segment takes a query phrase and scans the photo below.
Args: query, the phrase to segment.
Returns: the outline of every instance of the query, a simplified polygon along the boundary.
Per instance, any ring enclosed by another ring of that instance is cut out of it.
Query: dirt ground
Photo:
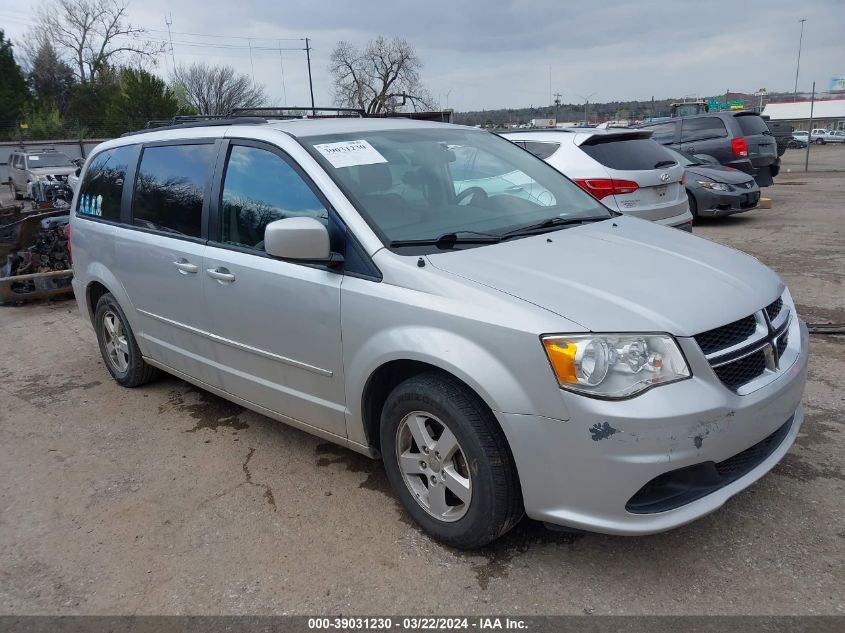
[[[131,391],[112,383],[98,354],[92,331],[83,324],[72,301],[0,308],[0,614],[272,614],[297,613],[390,614],[499,613],[542,614],[845,614],[845,475],[841,464],[845,446],[845,337],[813,335],[806,403],[808,417],[795,446],[773,472],[715,513],[691,525],[660,535],[634,538],[553,533],[528,520],[486,550],[465,554],[438,545],[417,530],[391,496],[380,464],[253,413],[171,378]],[[774,207],[701,224],[696,234],[745,250],[775,269],[790,286],[801,316],[811,322],[845,322],[845,172],[845,147],[813,148],[813,159],[826,173],[803,174],[803,152],[787,151],[783,174],[767,192]]]

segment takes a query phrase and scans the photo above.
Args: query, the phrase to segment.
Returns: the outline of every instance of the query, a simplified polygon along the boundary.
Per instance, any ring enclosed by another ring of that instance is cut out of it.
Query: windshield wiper
[[[542,232],[543,230],[555,228],[567,225],[578,224],[609,219],[606,217],[566,218],[565,218],[555,216],[544,220],[537,223],[524,226],[505,232],[501,234],[501,239],[532,234],[536,232]]]
[[[662,167],[666,167],[671,166],[677,164],[676,161],[672,160],[665,160],[657,162],[654,166],[654,169],[658,169]]]
[[[449,249],[458,244],[477,244],[496,243],[503,239],[501,236],[492,234],[472,231],[457,231],[443,234],[436,238],[432,238],[408,240],[395,240],[390,242],[389,248],[411,246],[435,246],[442,249]]]

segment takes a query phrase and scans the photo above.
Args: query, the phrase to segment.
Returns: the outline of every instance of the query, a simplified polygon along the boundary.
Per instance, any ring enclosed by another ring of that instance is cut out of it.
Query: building
[[[762,114],[767,115],[774,121],[785,121],[791,124],[795,130],[809,130],[810,107],[811,101],[797,101],[795,102],[770,103],[765,106]],[[815,100],[813,107],[813,128],[824,128],[834,130],[845,130],[845,98]]]

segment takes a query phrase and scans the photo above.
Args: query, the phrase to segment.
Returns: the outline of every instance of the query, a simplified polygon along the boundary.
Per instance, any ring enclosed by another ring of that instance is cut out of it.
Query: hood
[[[723,166],[697,165],[686,168],[687,174],[693,174],[697,177],[713,182],[719,182],[731,184],[738,184],[753,180],[750,175],[740,170]]]
[[[78,168],[74,165],[67,165],[69,166],[47,167],[31,167],[28,171],[34,175],[67,175],[74,174]]]
[[[539,306],[595,332],[668,332],[677,336],[691,336],[746,316],[774,301],[784,291],[784,284],[774,272],[749,255],[681,231],[623,215],[614,219],[478,248],[428,255],[429,262],[438,269],[489,287]]]

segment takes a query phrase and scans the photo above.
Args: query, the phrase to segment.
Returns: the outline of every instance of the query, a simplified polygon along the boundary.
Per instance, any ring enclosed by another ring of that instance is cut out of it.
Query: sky
[[[327,58],[340,39],[361,46],[378,35],[404,38],[415,46],[423,62],[422,79],[441,107],[469,110],[550,105],[554,93],[562,93],[562,103],[604,102],[618,100],[715,95],[726,91],[753,92],[759,89],[790,91],[794,87],[801,18],[806,18],[798,90],[809,90],[813,81],[824,91],[831,77],[845,74],[845,0],[604,0],[533,0],[529,1],[429,0],[411,2],[379,0],[287,0],[272,2],[253,0],[128,0],[130,21],[147,29],[149,38],[167,41],[166,15],[170,18],[176,64],[200,61],[229,64],[265,86],[272,104],[298,106],[310,104],[305,53],[304,48],[303,38],[310,37],[316,105],[334,104]],[[33,23],[32,8],[43,0],[4,0],[0,8],[0,27],[13,42],[21,40]],[[170,53],[161,56],[154,71],[166,77],[173,71]]]

